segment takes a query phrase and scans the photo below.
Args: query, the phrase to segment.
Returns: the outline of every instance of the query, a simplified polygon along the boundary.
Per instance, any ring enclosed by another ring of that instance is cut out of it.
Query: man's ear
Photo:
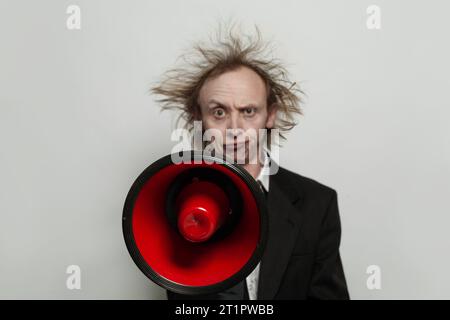
[[[276,102],[275,102],[268,106],[268,115],[266,123],[266,128],[270,129],[274,127],[276,118],[276,115],[278,110],[278,106]]]

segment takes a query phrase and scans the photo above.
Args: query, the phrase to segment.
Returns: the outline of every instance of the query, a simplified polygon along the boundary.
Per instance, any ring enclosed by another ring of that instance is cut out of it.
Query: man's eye
[[[255,111],[256,111],[255,108],[246,108],[244,109],[244,113],[246,116],[250,116],[254,115]]]
[[[218,118],[222,118],[225,114],[225,113],[224,109],[220,108],[216,108],[213,112],[214,116]]]

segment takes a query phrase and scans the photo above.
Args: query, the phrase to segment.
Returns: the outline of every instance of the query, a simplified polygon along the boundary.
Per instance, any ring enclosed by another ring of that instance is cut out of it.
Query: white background
[[[145,277],[132,262],[124,243],[121,228],[121,216],[125,197],[133,181],[145,167],[170,151],[175,115],[160,112],[148,89],[193,41],[204,39],[215,30],[218,20],[232,17],[249,30],[257,23],[266,39],[275,41],[277,58],[285,61],[293,80],[298,81],[308,96],[300,123],[289,135],[280,157],[282,166],[337,189],[343,231],[341,251],[351,299],[449,299],[449,250],[450,132],[449,65],[450,49],[448,38],[450,5],[445,1],[232,1],[7,1],[0,1],[0,298],[113,299],[146,299],[165,298],[165,292]],[[82,290],[67,290],[66,285],[66,266],[78,264],[82,271]],[[366,268],[374,263],[382,269],[382,290],[368,290]],[[66,29],[66,9],[71,3],[81,7],[81,30]],[[373,3],[381,7],[381,30],[368,30],[366,8]]]

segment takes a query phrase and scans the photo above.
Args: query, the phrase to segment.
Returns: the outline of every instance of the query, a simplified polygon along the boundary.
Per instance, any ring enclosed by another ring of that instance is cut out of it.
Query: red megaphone
[[[182,294],[210,294],[222,291],[235,285],[249,275],[261,259],[267,238],[268,226],[265,195],[255,180],[245,169],[218,158],[204,155],[196,151],[190,151],[165,156],[146,168],[134,182],[126,198],[123,213],[123,232],[127,248],[135,263],[146,276],[165,289]]]

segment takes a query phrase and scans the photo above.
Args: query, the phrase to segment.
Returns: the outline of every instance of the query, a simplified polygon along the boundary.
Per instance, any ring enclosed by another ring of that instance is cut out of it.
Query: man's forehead
[[[250,70],[239,69],[242,71],[230,71],[212,79],[207,80],[201,89],[200,94],[201,102],[205,104],[216,103],[221,103],[223,104],[231,102],[241,105],[258,105],[265,102],[266,98],[266,88],[262,79],[254,71]],[[252,76],[251,72],[255,73]]]

